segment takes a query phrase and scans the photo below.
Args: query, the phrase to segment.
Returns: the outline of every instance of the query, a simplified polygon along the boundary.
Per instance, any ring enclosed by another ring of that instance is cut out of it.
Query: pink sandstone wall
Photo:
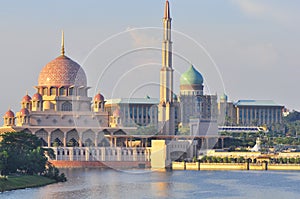
[[[150,168],[150,162],[146,162],[128,161],[111,161],[107,162],[95,161],[50,161],[55,167],[60,168],[77,168],[88,167],[107,168],[121,168],[126,169],[137,168],[141,168],[139,167],[144,164],[145,168]]]

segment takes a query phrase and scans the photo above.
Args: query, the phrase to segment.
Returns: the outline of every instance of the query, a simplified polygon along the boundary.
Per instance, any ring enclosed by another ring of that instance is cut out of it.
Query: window
[[[70,96],[74,95],[74,88],[72,87],[73,88],[69,88],[69,94]]]
[[[62,96],[66,96],[67,94],[66,90],[67,91],[68,90],[64,87],[61,87],[59,90],[59,95]]]
[[[72,104],[69,102],[64,102],[62,105],[62,109],[60,110],[65,111],[72,111]]]
[[[57,88],[54,87],[50,88],[50,95],[56,95],[56,89]]]
[[[48,88],[43,88],[43,95],[48,95]]]

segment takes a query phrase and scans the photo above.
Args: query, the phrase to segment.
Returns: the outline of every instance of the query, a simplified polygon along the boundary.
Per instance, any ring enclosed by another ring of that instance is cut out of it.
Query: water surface
[[[255,198],[269,198],[273,199],[286,198],[300,198],[300,172],[255,171],[186,171],[156,172],[139,170],[129,171],[123,171],[96,169],[61,169],[66,175],[69,180],[65,183],[59,183],[37,188],[29,189],[17,190],[0,194],[0,198],[11,199],[20,198],[37,199],[42,198],[49,199],[72,198],[76,199],[99,198],[181,198],[228,198],[232,199]]]

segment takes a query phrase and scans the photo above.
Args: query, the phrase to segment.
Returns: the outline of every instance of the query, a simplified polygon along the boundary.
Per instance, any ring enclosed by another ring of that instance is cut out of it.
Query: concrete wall
[[[166,148],[166,141],[164,140],[152,140],[151,143],[151,158],[150,156],[151,162],[151,168],[154,169],[165,169],[167,165],[166,161],[167,157]]]
[[[200,163],[200,166],[198,162],[194,163],[176,162],[172,162],[172,169],[175,170],[248,170],[248,168],[247,163]],[[300,164],[270,164],[263,163],[259,164],[249,164],[249,170],[300,170]]]

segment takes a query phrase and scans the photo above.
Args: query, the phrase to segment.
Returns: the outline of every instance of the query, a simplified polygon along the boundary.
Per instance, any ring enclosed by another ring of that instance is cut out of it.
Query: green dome
[[[203,78],[201,74],[195,69],[193,65],[191,65],[191,67],[185,72],[181,75],[180,80],[180,85],[196,85],[194,84],[202,85],[203,83]]]
[[[223,95],[220,96],[220,100],[227,101],[228,99],[228,97],[224,92]]]

